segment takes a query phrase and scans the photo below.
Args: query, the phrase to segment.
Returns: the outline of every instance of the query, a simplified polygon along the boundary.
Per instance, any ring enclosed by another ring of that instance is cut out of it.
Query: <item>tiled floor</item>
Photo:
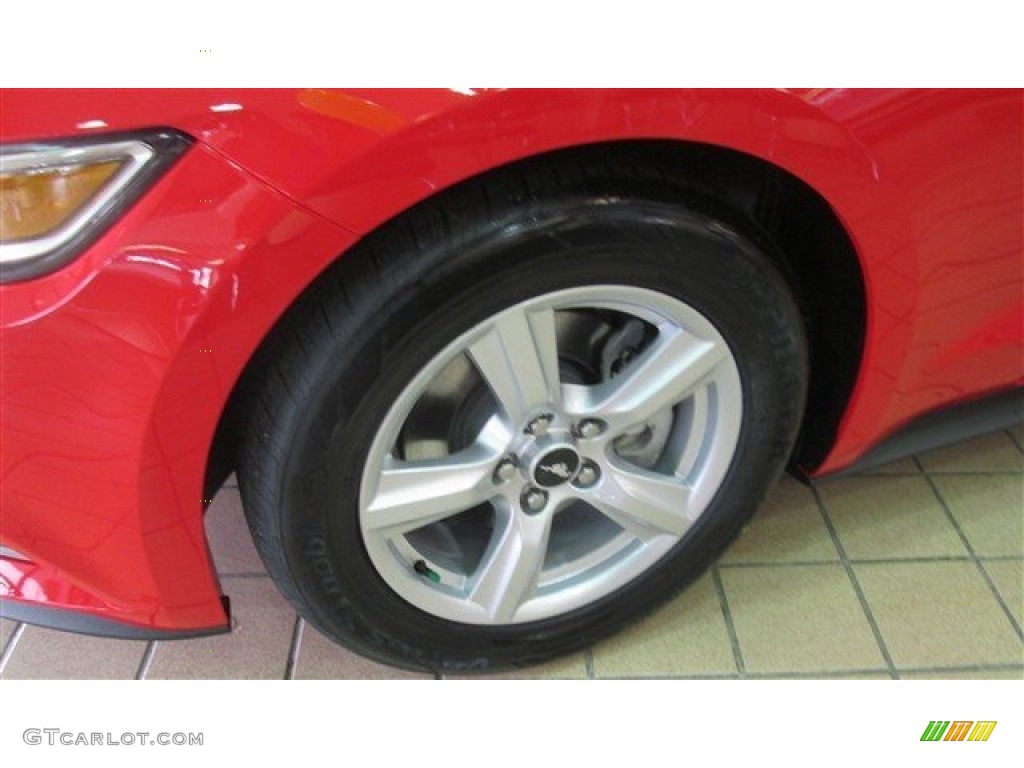
[[[588,678],[696,678],[1021,679],[1024,675],[1022,619],[1024,612],[1024,433],[1018,427],[809,489],[785,477],[752,523],[713,570],[672,603],[642,623],[594,647],[543,666],[506,674],[501,677]],[[207,516],[213,552],[233,604],[235,627],[230,635],[185,641],[151,643],[82,637],[0,620],[0,675],[5,678],[406,678],[418,676],[371,663],[332,644],[298,618],[267,577],[248,537],[235,487],[224,488]]]

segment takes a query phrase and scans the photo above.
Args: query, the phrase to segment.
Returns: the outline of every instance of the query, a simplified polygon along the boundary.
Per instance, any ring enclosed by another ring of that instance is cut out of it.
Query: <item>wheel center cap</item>
[[[573,448],[566,446],[560,446],[552,449],[542,454],[534,463],[532,472],[534,481],[537,485],[546,488],[554,487],[570,481],[576,474],[580,465],[580,457]]]

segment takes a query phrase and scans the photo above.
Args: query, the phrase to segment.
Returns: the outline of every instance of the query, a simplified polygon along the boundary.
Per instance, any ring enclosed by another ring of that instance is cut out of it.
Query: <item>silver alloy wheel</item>
[[[725,478],[739,440],[743,399],[739,372],[731,350],[716,328],[698,310],[666,294],[631,286],[605,285],[573,288],[537,297],[498,313],[462,335],[429,361],[393,404],[375,436],[360,480],[360,529],[372,564],[389,587],[407,602],[436,617],[473,625],[506,625],[549,618],[573,611],[617,590],[653,566],[675,546],[707,508]]]

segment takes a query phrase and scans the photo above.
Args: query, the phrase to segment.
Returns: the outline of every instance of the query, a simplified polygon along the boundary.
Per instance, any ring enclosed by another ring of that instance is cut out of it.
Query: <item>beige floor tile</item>
[[[888,672],[880,671],[871,672],[850,672],[799,674],[792,674],[786,675],[779,673],[768,676],[753,675],[750,679],[779,679],[802,680],[894,680]]]
[[[295,611],[278,593],[268,578],[229,578],[224,580],[223,587],[231,599],[234,629],[228,634],[188,640],[159,642],[146,678],[175,679],[282,679],[285,673],[295,621]]]
[[[1019,626],[1024,626],[1024,561],[1020,560],[983,560],[983,565],[1017,622]]]
[[[943,499],[954,516],[976,554],[980,556],[1008,555],[1013,556],[1024,556],[1024,477],[1017,475],[935,475],[933,479]]]
[[[922,672],[899,672],[900,678],[906,680],[1017,680],[1024,679],[1024,667],[1016,666],[1009,666],[1004,668],[976,670],[942,670]]]
[[[892,676],[886,672],[873,672],[869,673],[859,673],[823,675],[813,679],[844,680],[893,680]]]
[[[1006,616],[973,562],[924,562],[926,563],[858,564],[853,567],[886,644],[898,669],[1001,664],[1018,664],[1024,661],[1021,643]]]
[[[727,629],[712,578],[708,573],[668,605],[636,626],[605,641],[593,649],[594,672],[597,677],[654,677],[737,673]]]
[[[812,491],[787,475],[779,483],[756,514],[751,522],[735,541],[723,558],[722,563],[821,561],[838,560],[838,554],[822,519]]]
[[[819,672],[836,672],[853,669],[861,671],[884,667],[884,661],[845,569],[840,565],[815,565],[736,568],[722,568],[722,579],[745,666],[750,673]]]
[[[222,488],[207,511],[205,521],[205,525],[215,566],[220,574],[243,573],[264,573],[265,569],[254,546],[244,515],[238,490],[231,488]]]
[[[134,679],[147,647],[147,642],[103,638],[58,631],[27,625],[3,672],[3,678],[9,679]]]
[[[945,556],[967,556],[967,552],[925,477],[864,477],[844,479],[822,485],[819,491],[843,547],[850,559],[880,559]]]
[[[1024,455],[1020,452],[1006,433],[1002,431],[958,443],[923,454],[919,458],[925,470],[931,474],[949,472],[1012,472],[1019,473],[1024,470]]]
[[[504,680],[563,680],[586,679],[587,675],[585,658],[584,653],[578,652],[548,662],[519,669],[474,676],[446,675],[444,679],[463,680],[483,679]]]
[[[357,679],[372,680],[399,679],[433,679],[431,674],[409,672],[374,662],[335,644],[307,623],[303,622],[297,659],[294,674],[296,679]]]
[[[18,624],[16,621],[4,618],[0,618],[0,655],[6,647],[8,641]]]

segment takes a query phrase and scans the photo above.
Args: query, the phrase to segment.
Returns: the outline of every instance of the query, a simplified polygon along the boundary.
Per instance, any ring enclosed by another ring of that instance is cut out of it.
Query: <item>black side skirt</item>
[[[166,640],[183,639],[223,634],[230,631],[230,605],[227,597],[223,595],[222,600],[228,620],[223,626],[186,630],[171,630],[141,627],[110,619],[63,609],[11,600],[0,599],[0,617],[11,620],[69,632],[105,637],[140,640]]]
[[[813,483],[848,475],[901,458],[1024,422],[1024,388],[1017,388],[924,414],[891,434],[851,465],[840,471],[809,479]],[[808,478],[804,476],[800,478],[806,482]]]

